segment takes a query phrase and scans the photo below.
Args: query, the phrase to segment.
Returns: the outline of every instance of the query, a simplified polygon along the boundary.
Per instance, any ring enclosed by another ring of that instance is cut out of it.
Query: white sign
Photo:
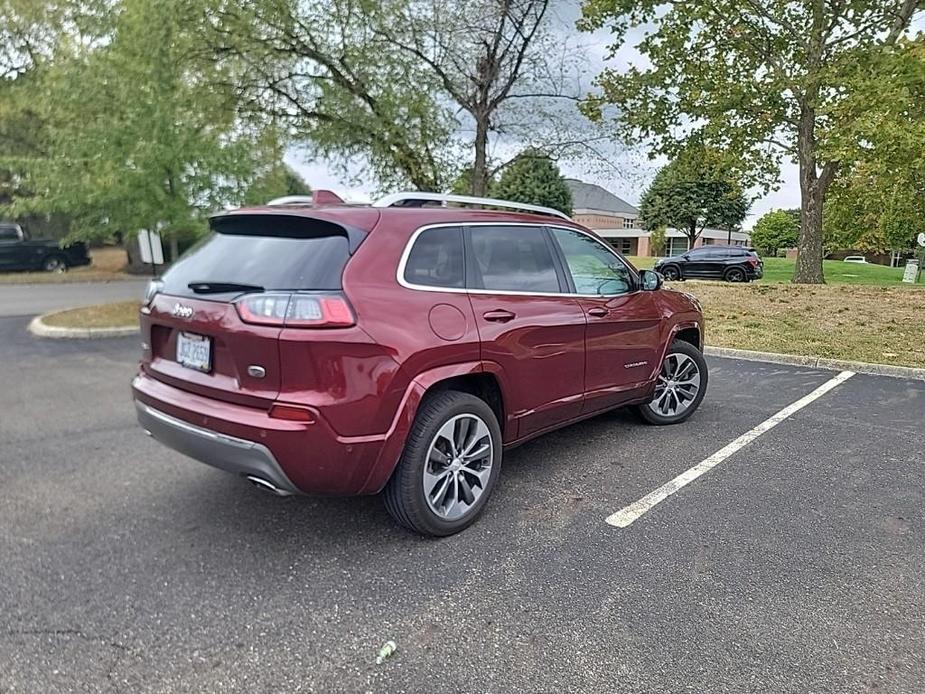
[[[919,264],[917,260],[909,260],[907,262],[902,280],[905,283],[916,283],[919,272]]]
[[[919,246],[925,247],[925,233],[919,233],[917,237],[917,242]]]
[[[155,231],[143,230],[138,231],[138,240],[142,262],[148,264],[160,265],[164,264],[164,256],[159,233]]]

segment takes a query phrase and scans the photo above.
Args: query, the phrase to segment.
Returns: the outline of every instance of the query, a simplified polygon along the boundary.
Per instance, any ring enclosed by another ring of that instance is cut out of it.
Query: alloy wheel
[[[428,506],[439,517],[446,520],[458,520],[471,511],[484,492],[489,482],[494,455],[493,442],[487,425],[478,415],[466,413],[452,417],[440,428],[430,443],[423,474],[424,492]]]
[[[647,406],[652,412],[663,417],[674,417],[686,411],[695,400],[701,386],[701,374],[697,363],[688,355],[678,352],[673,352],[668,354],[663,362],[656,384],[655,393],[653,399]]]

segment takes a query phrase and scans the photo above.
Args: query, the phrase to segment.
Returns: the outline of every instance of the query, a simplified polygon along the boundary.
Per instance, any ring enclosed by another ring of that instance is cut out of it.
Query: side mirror
[[[658,272],[651,270],[642,270],[640,274],[640,280],[641,288],[645,291],[654,291],[659,289],[663,283],[663,276]]]
[[[686,253],[682,255],[682,257],[684,260],[688,260],[690,259],[690,255]]]

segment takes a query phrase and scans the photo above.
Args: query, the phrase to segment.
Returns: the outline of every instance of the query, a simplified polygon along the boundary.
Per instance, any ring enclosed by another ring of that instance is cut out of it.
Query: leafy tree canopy
[[[280,161],[254,180],[247,189],[243,203],[247,205],[257,205],[264,204],[270,200],[280,197],[298,195],[310,195],[312,191],[310,185],[296,172],[286,164]]]
[[[883,86],[875,83],[885,77],[893,55],[907,50],[904,38],[921,3],[917,0],[852,0],[845,2],[796,2],[788,0],[715,0],[666,3],[662,0],[584,0],[582,28],[591,30],[607,26],[614,38],[614,53],[632,36],[642,35],[636,47],[645,60],[627,70],[608,69],[598,78],[601,93],[585,105],[589,115],[601,117],[600,105],[616,105],[615,128],[625,137],[652,144],[654,154],[675,156],[694,138],[752,164],[747,184],[775,185],[782,160],[789,159],[799,164],[802,201],[801,232],[794,282],[822,282],[822,214],[825,197],[848,153],[864,142],[864,133],[877,127],[868,115],[885,95]],[[894,74],[900,84],[913,76],[909,71]]]
[[[799,234],[799,221],[794,219],[791,211],[779,209],[764,214],[756,223],[751,234],[751,242],[753,246],[770,255],[775,255],[778,249],[796,246]]]
[[[864,57],[855,73],[856,90],[877,98],[847,100],[841,107],[856,116],[857,142],[849,138],[836,138],[834,145],[851,164],[845,166],[826,203],[826,243],[831,246],[875,251],[900,250],[912,247],[914,237],[925,230],[925,82],[925,37],[920,36],[915,40],[905,41],[890,53]]]
[[[645,228],[651,231],[664,226],[673,227],[685,233],[689,237],[691,246],[706,227],[730,229],[740,226],[748,211],[749,203],[740,185],[732,179],[728,160],[718,152],[700,147],[693,147],[686,150],[677,158],[659,171],[641,198],[640,210]]]
[[[237,117],[235,94],[223,86],[219,67],[200,53],[200,35],[209,0],[162,0],[154,4],[143,0],[124,0],[106,16],[106,39],[40,65],[25,105],[44,126],[39,147],[21,156],[6,156],[7,162],[22,171],[22,183],[32,194],[14,198],[8,209],[14,214],[65,212],[73,216],[72,238],[100,238],[144,228],[158,228],[166,238],[174,240],[204,227],[204,212],[239,201],[253,177],[273,166],[280,156],[278,141],[261,127],[252,127]]]
[[[504,169],[498,182],[492,191],[493,197],[519,202],[544,206],[559,210],[568,215],[572,214],[572,199],[571,192],[565,183],[557,165],[546,155],[538,150],[528,149],[523,152],[509,165]]]

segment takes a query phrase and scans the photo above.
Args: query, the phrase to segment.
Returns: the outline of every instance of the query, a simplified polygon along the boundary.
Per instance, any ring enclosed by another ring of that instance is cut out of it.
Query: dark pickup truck
[[[85,244],[77,242],[62,248],[56,240],[31,239],[29,234],[18,224],[0,222],[0,272],[15,270],[42,270],[50,272],[62,272],[71,267],[90,265],[90,260]]]

